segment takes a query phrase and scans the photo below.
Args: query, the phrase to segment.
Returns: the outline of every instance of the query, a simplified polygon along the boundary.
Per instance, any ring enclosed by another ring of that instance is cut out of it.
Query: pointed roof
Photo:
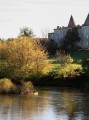
[[[85,21],[84,26],[89,26],[89,13]]]
[[[68,27],[72,27],[76,26],[75,22],[74,21],[73,16],[71,14],[70,20],[68,26]]]

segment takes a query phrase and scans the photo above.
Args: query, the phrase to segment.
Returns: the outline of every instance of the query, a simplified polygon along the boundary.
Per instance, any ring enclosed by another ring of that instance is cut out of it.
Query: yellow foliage
[[[58,63],[62,65],[69,64],[73,62],[73,58],[69,55],[65,53],[66,52],[59,50],[61,51],[57,51],[56,54],[56,63]]]
[[[4,41],[0,41],[0,57],[1,61],[3,59],[5,59],[6,55],[6,42]]]
[[[74,77],[80,74],[78,72],[77,70],[82,70],[82,69],[81,65],[75,64],[68,64],[64,66],[61,66],[58,72],[58,77],[61,77],[59,76],[64,77]]]
[[[0,91],[1,93],[4,92],[6,93],[12,91],[10,90],[15,90],[15,85],[12,83],[10,79],[4,78],[2,79],[0,79]]]
[[[13,74],[12,76],[14,77],[19,76],[24,77],[28,76],[27,77],[33,74],[34,76],[34,74],[38,74],[39,73],[44,74],[48,72],[49,72],[50,68],[50,65],[48,61],[48,54],[45,50],[41,45],[39,41],[39,40],[31,38],[25,37],[20,37],[20,38],[10,41],[7,42],[6,53],[7,59],[6,59],[8,64],[10,68],[14,69]]]

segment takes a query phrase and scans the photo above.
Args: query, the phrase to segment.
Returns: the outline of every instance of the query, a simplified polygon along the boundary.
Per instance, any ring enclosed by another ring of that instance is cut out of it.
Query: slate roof
[[[89,26],[89,13],[86,19],[84,24],[82,25],[86,26]]]
[[[71,14],[70,20],[68,26],[68,27],[72,27],[76,26],[75,22],[74,21],[73,16]]]

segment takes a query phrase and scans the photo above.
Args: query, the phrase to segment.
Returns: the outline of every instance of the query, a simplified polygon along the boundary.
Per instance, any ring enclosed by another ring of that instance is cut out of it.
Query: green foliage
[[[0,60],[4,60],[6,58],[5,53],[6,49],[5,51],[6,45],[6,41],[0,41]]]
[[[54,55],[55,54],[57,49],[58,49],[58,45],[57,42],[56,42],[53,40],[49,40],[47,43],[47,49],[50,55]]]
[[[60,67],[58,72],[57,75],[58,78],[63,77],[63,78],[68,77],[70,78],[73,77],[79,76],[81,71],[82,71],[82,69],[81,65],[75,64],[68,64],[64,66],[62,66]]]
[[[85,49],[81,49],[72,51],[69,52],[71,56],[74,60],[74,64],[75,63],[81,64],[82,62],[82,60],[89,59],[89,50],[88,49],[84,50]]]
[[[57,51],[55,57],[56,58],[51,60],[53,66],[52,69],[51,74],[56,77],[58,78],[62,78],[61,77],[63,78],[68,77],[75,77],[81,74],[83,70],[82,69],[81,65],[77,64],[73,64],[73,58],[68,54],[67,54],[63,51]]]
[[[84,71],[88,76],[89,72],[89,59],[83,59],[82,62],[82,66]]]
[[[10,74],[10,70],[9,69],[6,61],[5,60],[1,60],[0,63],[0,78],[7,77],[5,78],[9,78],[8,74]]]
[[[77,47],[76,42],[77,44],[80,40],[79,33],[78,32],[78,28],[77,27],[73,27],[73,28],[68,30],[68,32],[67,32],[62,44],[62,48],[65,49],[75,49]]]
[[[61,51],[57,51],[56,54],[56,63],[59,64],[63,65],[72,63],[73,62],[73,58],[69,55],[65,53],[66,52],[59,50]]]
[[[20,29],[20,36],[24,36],[27,37],[25,36],[29,37],[33,37],[34,35],[33,31],[31,31],[33,30],[28,28],[28,27],[24,27]]]

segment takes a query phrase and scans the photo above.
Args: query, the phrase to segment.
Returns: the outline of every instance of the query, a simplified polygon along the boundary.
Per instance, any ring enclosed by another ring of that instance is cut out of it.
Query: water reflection
[[[39,96],[32,96],[14,95],[0,95],[0,120],[36,120],[88,120],[89,118],[89,94],[87,93],[82,92],[77,90],[78,91],[72,90],[67,90],[53,89],[47,89],[43,88],[45,89],[38,89],[39,91]]]
[[[55,95],[55,99],[52,99],[53,106],[55,114],[58,116],[60,117],[58,118],[62,118],[62,116],[66,116],[65,120],[88,120],[89,118],[89,113],[88,115],[89,111],[89,95],[88,93],[84,93],[77,91],[65,91],[63,92],[64,91],[60,92],[60,95],[59,92]]]

